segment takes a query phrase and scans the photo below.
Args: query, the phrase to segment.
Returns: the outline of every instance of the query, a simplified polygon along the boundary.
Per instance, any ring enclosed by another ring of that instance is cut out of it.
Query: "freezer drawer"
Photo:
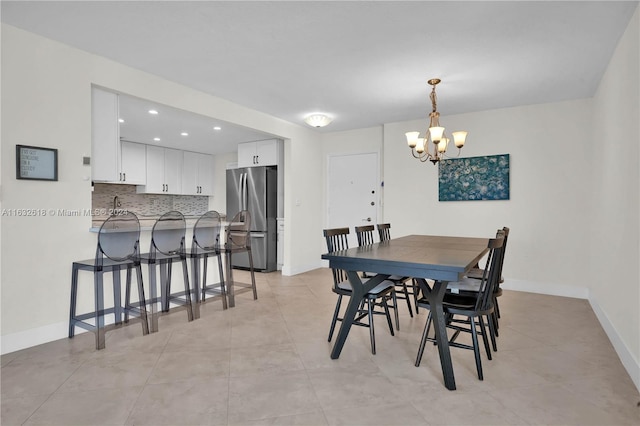
[[[276,253],[274,241],[276,237],[275,232],[251,232],[251,242],[252,254],[254,266],[254,270],[264,272],[270,272],[276,270]],[[232,255],[232,264],[234,268],[247,269],[249,268],[248,254],[246,252]]]

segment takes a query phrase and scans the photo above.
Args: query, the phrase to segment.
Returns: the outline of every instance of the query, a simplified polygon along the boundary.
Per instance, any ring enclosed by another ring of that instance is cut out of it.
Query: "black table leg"
[[[433,322],[445,386],[450,390],[455,390],[456,386],[446,327],[446,320],[442,303],[447,287],[448,281],[435,281],[431,290],[424,279],[417,279],[424,296],[426,297],[430,304]]]

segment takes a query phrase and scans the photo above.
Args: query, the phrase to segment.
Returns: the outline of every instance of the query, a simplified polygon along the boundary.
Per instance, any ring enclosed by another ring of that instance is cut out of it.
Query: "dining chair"
[[[129,314],[138,316],[141,320],[143,335],[149,334],[149,329],[147,319],[146,302],[139,256],[139,247],[140,227],[138,217],[133,212],[121,212],[112,215],[103,222],[98,233],[95,258],[72,262],[71,294],[69,322],[69,338],[73,338],[75,334],[75,328],[79,327],[94,333],[96,340],[96,349],[105,349],[105,314],[114,314],[116,325],[121,324],[123,313],[127,323]],[[94,281],[94,311],[82,314],[77,314],[78,275],[81,270],[93,272]],[[114,308],[104,308],[103,275],[107,272],[112,274],[114,303]],[[134,304],[130,303],[129,291],[130,287],[132,270],[135,270],[138,290],[138,302]],[[121,303],[121,285],[120,276],[122,268],[126,269],[126,278],[127,298],[124,308]],[[93,323],[86,322],[93,318]]]
[[[140,255],[141,263],[147,264],[149,273],[150,289],[151,323],[150,327],[152,332],[157,331],[158,321],[157,303],[161,304],[161,311],[168,312],[172,303],[184,306],[187,312],[188,322],[200,317],[198,304],[192,304],[192,291],[189,280],[187,264],[187,255],[185,247],[186,221],[183,214],[177,211],[169,211],[160,216],[152,227],[150,248],[149,252]],[[172,291],[172,264],[179,261],[182,265],[184,290]],[[156,297],[157,289],[156,271],[159,266],[160,273],[160,298]]]
[[[492,359],[487,333],[490,336],[495,349],[495,335],[494,325],[490,318],[494,310],[492,294],[498,284],[500,275],[500,261],[504,240],[503,234],[499,234],[496,239],[489,239],[488,246],[489,251],[483,275],[480,281],[480,287],[475,296],[466,296],[446,293],[443,302],[443,309],[447,319],[447,328],[455,331],[449,339],[449,346],[474,350],[476,367],[479,380],[484,380],[477,334],[482,336],[483,342],[488,359]],[[427,341],[436,342],[436,339],[428,336],[432,320],[432,312],[430,311],[425,325],[416,360],[415,367],[419,366],[423,355],[425,346]],[[472,345],[467,345],[456,340],[461,332],[471,333]],[[429,301],[425,298],[420,298],[417,303],[426,309],[430,309]]]
[[[395,283],[397,298],[406,300],[410,316],[413,317],[413,314],[409,295],[412,296],[414,306],[417,314],[418,312],[418,307],[417,303],[419,291],[419,287],[415,280],[410,277],[403,277],[394,275],[388,278]],[[391,239],[390,232],[391,223],[384,223],[382,224],[377,224],[377,229],[379,236],[381,242],[386,241]]]
[[[221,221],[220,214],[216,211],[211,210],[206,212],[199,217],[193,228],[193,232],[191,248],[189,255],[192,261],[192,265],[194,288],[199,288],[199,291],[194,291],[194,297],[197,304],[200,300],[204,302],[207,294],[213,295],[222,299],[223,309],[227,309],[227,301],[226,288],[224,280],[223,264],[220,247]],[[208,267],[209,260],[213,258],[217,261],[218,266],[219,282],[210,284],[207,284]],[[201,281],[200,285],[200,274],[202,270]],[[199,299],[201,293],[201,299]]]
[[[363,247],[374,243],[374,231],[375,229],[373,225],[365,225],[354,227],[359,247]],[[396,275],[392,275],[387,278],[387,280],[393,282],[395,287],[394,291],[396,298],[408,298],[408,295],[403,296],[399,296],[397,290],[398,282],[405,278]],[[397,307],[394,303],[394,314],[396,326],[396,329],[399,330],[399,316]],[[365,278],[373,278],[377,273],[366,272],[362,272],[362,276]],[[408,302],[411,318],[413,316],[410,305]]]
[[[395,294],[395,287],[393,282],[386,280],[380,283],[365,295],[356,314],[353,324],[369,328],[371,347],[372,354],[376,355],[375,338],[374,315],[385,315],[391,335],[394,336],[394,332],[389,309],[388,301],[391,300],[393,307],[397,309],[397,304]],[[332,319],[328,339],[331,342],[335,327],[337,322],[345,319],[339,317],[340,309],[343,296],[352,296],[352,288],[345,271],[341,269],[332,268],[333,284],[332,291],[338,295],[338,298]],[[331,252],[348,249],[348,240],[349,228],[335,228],[322,230],[325,238],[328,252]],[[374,309],[377,307],[381,307],[383,311]],[[367,317],[367,322],[361,321]],[[365,310],[364,306],[365,302],[367,306]],[[364,282],[368,278],[363,278]]]
[[[481,268],[477,265],[466,274],[466,279],[458,283],[452,284],[448,287],[448,291],[463,294],[473,294],[477,292],[479,287],[479,280],[481,280],[485,270]],[[491,317],[495,327],[496,336],[499,336],[499,325],[500,311],[498,301],[498,297],[502,296],[502,289],[500,285],[504,280],[502,273],[499,278],[499,283],[493,294],[494,312]],[[496,236],[500,234],[504,235],[504,242],[501,252],[500,267],[502,271],[510,228],[504,226],[502,229],[497,231]]]
[[[258,300],[252,251],[251,248],[251,237],[250,233],[251,225],[251,216],[248,210],[242,210],[235,215],[231,220],[226,229],[226,236],[224,246],[220,249],[226,260],[226,281],[228,284],[226,288],[227,294],[230,300],[229,305],[234,307],[235,303],[235,295],[249,291],[253,293],[253,299]],[[247,283],[239,282],[235,281],[233,271],[233,256],[237,255],[244,253],[248,256],[249,269],[251,282]]]

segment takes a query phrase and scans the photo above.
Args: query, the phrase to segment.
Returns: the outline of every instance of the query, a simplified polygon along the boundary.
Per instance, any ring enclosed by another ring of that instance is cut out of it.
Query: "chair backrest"
[[[370,245],[374,243],[374,225],[365,225],[363,226],[359,226],[355,227],[355,230],[359,247],[365,246],[366,245]]]
[[[157,251],[166,255],[185,255],[185,247],[186,221],[183,214],[177,211],[169,211],[157,219],[152,229],[151,244],[150,252],[153,257]]]
[[[194,251],[198,250],[211,251],[219,248],[219,240],[221,228],[221,219],[219,213],[216,211],[208,211],[198,218],[194,226],[193,231],[192,250]]]
[[[131,260],[137,260],[139,253],[139,247],[140,227],[138,218],[133,212],[120,212],[111,216],[101,225],[98,235],[98,242],[96,252],[96,265],[102,265],[103,256],[112,260],[121,262]]]
[[[349,228],[335,228],[331,229],[326,229],[322,231],[325,238],[328,252],[332,252],[349,249],[348,242]],[[340,283],[347,280],[346,271],[340,269],[332,268],[334,283],[334,288]]]
[[[250,232],[251,220],[250,213],[246,210],[242,210],[234,216],[228,226],[226,233],[226,239],[225,248],[232,250],[241,250],[245,249],[249,250],[251,248],[250,243]]]
[[[504,239],[504,232],[500,230],[494,239],[490,239],[488,243],[489,252],[477,295],[476,304],[476,310],[483,310],[487,309],[491,306],[493,293],[499,284],[501,273],[501,261],[503,257]]]
[[[385,223],[383,224],[378,224],[377,227],[378,232],[380,241],[386,241],[391,239],[390,234],[390,223]]]

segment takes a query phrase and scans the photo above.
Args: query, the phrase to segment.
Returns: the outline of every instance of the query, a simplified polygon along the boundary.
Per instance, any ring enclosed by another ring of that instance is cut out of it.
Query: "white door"
[[[327,228],[350,227],[349,247],[357,247],[357,242],[354,227],[357,226],[377,224],[377,218],[379,199],[379,165],[377,153],[362,153],[364,154],[332,155],[328,157],[328,170],[327,199],[328,211]]]

